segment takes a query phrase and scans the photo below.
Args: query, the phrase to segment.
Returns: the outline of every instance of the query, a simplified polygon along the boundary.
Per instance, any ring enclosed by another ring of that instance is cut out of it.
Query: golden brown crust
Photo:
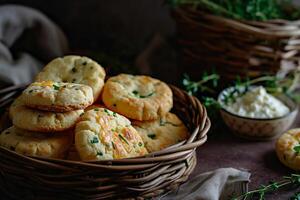
[[[153,152],[161,150],[167,147],[175,144],[188,138],[189,133],[187,129],[180,119],[176,115],[168,112],[165,116],[159,119],[150,121],[132,121],[134,127],[138,132],[141,136],[144,142],[146,148],[149,152]]]
[[[80,116],[83,112],[83,110],[79,110],[61,113],[50,112],[46,111],[36,110],[26,107],[20,100],[18,97],[11,106],[9,113],[13,123],[15,126],[23,129],[32,131],[43,132],[63,131],[74,127]]]
[[[76,125],[75,136],[75,145],[78,152],[82,160],[98,160],[117,159],[142,156],[148,153],[144,146],[143,142],[141,138],[137,132],[131,125],[129,120],[124,117],[105,108],[98,107],[88,111],[82,116],[80,122]]]
[[[168,111],[169,112],[173,105],[172,92],[168,85],[163,82],[148,76],[136,76],[125,74],[121,74],[110,78],[106,83],[104,87],[103,92],[102,99],[104,103],[108,108],[125,116],[129,118],[142,121],[145,120],[153,120],[165,115]]]
[[[296,128],[298,129],[292,129],[283,134],[277,141],[276,144],[276,152],[279,159],[283,164],[292,169],[296,170],[300,170],[300,154],[299,150],[300,146],[300,128]],[[297,148],[298,145],[298,150]]]
[[[104,84],[105,74],[106,76],[104,69],[96,62],[89,58],[78,56],[71,55],[60,58],[57,58],[53,60],[44,67],[42,71],[38,74],[35,81],[39,82],[44,81],[64,82],[84,84],[90,86],[93,90],[94,102],[98,98]]]
[[[87,85],[68,83],[61,83],[50,81],[45,81],[41,82],[37,82],[33,83],[25,89],[20,97],[21,101],[27,106],[36,109],[55,112],[66,112],[76,110],[83,109],[92,104],[93,102],[93,92],[91,88]]]
[[[29,156],[36,156],[50,158],[64,158],[72,142],[73,135],[72,132],[55,133],[51,133],[47,134],[37,132],[33,132],[20,129],[14,126],[13,126],[0,133],[0,146],[7,148],[21,154]]]

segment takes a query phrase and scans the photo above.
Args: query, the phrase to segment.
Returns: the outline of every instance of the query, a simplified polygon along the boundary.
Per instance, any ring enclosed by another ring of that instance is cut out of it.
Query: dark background
[[[51,1],[33,0],[22,1],[20,0],[0,0],[0,4],[20,4],[35,8],[41,11],[60,26],[67,36],[72,53],[84,54],[95,58],[95,52],[101,52],[118,59],[122,63],[126,63],[138,73],[146,73],[173,83],[179,80],[181,75],[177,73],[176,56],[174,49],[174,44],[175,24],[170,14],[170,8],[165,4],[163,0],[75,0]],[[155,34],[160,34],[166,41],[151,54],[151,69],[140,69],[144,68],[135,62],[137,56],[148,46]]]

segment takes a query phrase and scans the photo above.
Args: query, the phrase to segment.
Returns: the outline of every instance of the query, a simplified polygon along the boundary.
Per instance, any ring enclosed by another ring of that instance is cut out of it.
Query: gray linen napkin
[[[33,77],[42,67],[42,62],[47,62],[56,57],[64,55],[68,49],[67,39],[61,30],[53,22],[40,12],[34,9],[22,6],[14,5],[5,5],[0,7],[0,86],[11,84],[17,84],[28,83],[32,81]]]
[[[184,184],[175,192],[166,196],[161,198],[163,200],[227,200],[237,196],[247,191],[248,189],[248,184],[250,176],[249,172],[239,170],[232,168],[221,168],[216,170],[197,175]]]

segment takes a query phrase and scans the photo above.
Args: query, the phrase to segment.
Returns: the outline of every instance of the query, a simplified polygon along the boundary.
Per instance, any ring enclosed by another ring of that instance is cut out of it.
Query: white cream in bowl
[[[224,108],[228,111],[239,116],[251,118],[264,119],[270,119],[284,116],[290,112],[290,109],[280,100],[268,93],[264,87],[259,86],[254,88],[253,88],[240,97],[237,97],[235,102],[231,104],[225,106]]]

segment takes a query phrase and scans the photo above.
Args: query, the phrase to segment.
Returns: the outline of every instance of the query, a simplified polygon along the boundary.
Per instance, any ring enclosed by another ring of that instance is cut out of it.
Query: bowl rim
[[[224,93],[225,92],[235,87],[233,85],[222,90],[219,94],[217,99],[220,104],[221,108],[221,112],[222,111],[230,115],[235,116],[235,117],[244,119],[254,121],[269,121],[282,119],[287,117],[291,115],[296,112],[297,113],[299,109],[299,107],[295,101],[285,94],[281,94],[286,98],[289,99],[293,104],[292,108],[287,105],[290,109],[290,111],[286,114],[282,116],[273,118],[254,118],[242,116],[239,115],[231,112],[227,110],[227,109],[223,107],[223,104],[221,98]],[[257,87],[261,85],[255,85],[253,86],[249,86],[252,87]]]

